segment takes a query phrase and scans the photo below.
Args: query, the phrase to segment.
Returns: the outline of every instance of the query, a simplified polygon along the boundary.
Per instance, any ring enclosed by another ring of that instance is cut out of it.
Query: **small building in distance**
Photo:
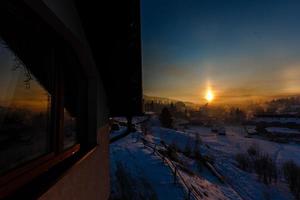
[[[300,117],[299,115],[285,114],[258,114],[260,115],[256,115],[252,121],[255,124],[263,124],[267,126],[296,126],[294,127],[300,126]]]

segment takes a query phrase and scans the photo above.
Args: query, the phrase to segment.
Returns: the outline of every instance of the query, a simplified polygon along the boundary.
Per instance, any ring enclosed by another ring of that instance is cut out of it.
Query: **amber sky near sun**
[[[143,75],[144,95],[167,97],[198,103],[206,102],[205,96],[208,82],[214,93],[214,103],[239,103],[300,94],[300,26],[299,22],[300,16],[300,1],[292,0],[212,0],[163,0],[141,0],[142,41]]]

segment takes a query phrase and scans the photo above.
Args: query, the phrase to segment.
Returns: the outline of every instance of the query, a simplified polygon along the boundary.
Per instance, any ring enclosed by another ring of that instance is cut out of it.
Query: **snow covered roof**
[[[254,122],[258,122],[275,123],[293,123],[300,124],[300,116],[296,115],[285,114],[277,115],[273,115],[268,114],[264,115],[257,115],[255,119],[254,118]]]

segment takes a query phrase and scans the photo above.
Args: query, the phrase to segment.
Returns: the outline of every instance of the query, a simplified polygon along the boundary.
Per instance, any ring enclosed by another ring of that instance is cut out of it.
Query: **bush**
[[[161,112],[160,116],[159,117],[160,122],[162,126],[168,128],[172,128],[172,125],[173,121],[172,116],[168,108],[164,107]]]
[[[203,170],[203,162],[201,160],[197,160],[196,163],[197,168],[198,172],[202,172]]]
[[[260,155],[260,150],[258,146],[253,144],[253,145],[250,146],[247,150],[248,155],[253,158],[254,158]]]
[[[257,157],[254,162],[254,169],[255,171],[258,176],[258,178],[266,184],[270,184],[272,181],[277,182],[277,167],[275,162],[268,154],[264,154],[264,155],[257,156]]]
[[[259,147],[255,145],[252,145],[247,149],[247,153],[241,153],[237,154],[235,159],[236,159],[239,168],[245,171],[251,172],[254,170],[258,177],[261,181],[266,184],[270,184],[272,181],[277,182],[277,176],[278,172],[276,164],[274,160],[267,154],[262,154],[259,149]]]
[[[168,147],[168,149],[175,150],[173,151],[178,151],[179,149],[178,145],[173,141]]]
[[[294,161],[288,161],[284,163],[282,168],[284,176],[288,183],[290,189],[293,194],[297,200],[299,200],[300,198],[300,167],[295,164]]]
[[[188,140],[185,146],[183,154],[188,157],[190,157],[192,152],[190,143]]]
[[[201,161],[202,160],[202,156],[199,150],[198,149],[194,149],[194,158],[197,160]]]
[[[260,134],[266,134],[267,132],[266,128],[264,124],[258,124],[256,127],[256,132]]]
[[[237,161],[238,165],[239,168],[245,171],[250,171],[251,168],[250,161],[247,154],[241,153],[240,153],[236,155],[235,160]]]
[[[165,147],[166,147],[166,143],[162,140],[160,140],[160,144],[164,146]]]
[[[194,149],[196,149],[194,150],[199,149],[200,145],[204,144],[203,143],[201,139],[199,134],[197,132],[195,135],[195,144]]]
[[[179,160],[177,152],[178,151],[178,147],[174,142],[167,147],[167,150],[166,154],[167,152],[167,157],[174,161],[178,162]]]

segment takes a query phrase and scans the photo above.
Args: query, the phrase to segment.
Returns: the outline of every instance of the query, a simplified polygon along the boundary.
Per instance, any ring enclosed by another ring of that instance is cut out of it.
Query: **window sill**
[[[0,199],[7,197],[10,195],[14,195],[13,193],[20,188],[24,186],[31,181],[41,175],[50,170],[63,161],[66,160],[79,152],[80,148],[80,144],[77,144],[60,154],[55,156],[54,153],[49,154],[34,161],[29,163],[26,165],[18,169],[4,175],[4,176],[0,177]]]

